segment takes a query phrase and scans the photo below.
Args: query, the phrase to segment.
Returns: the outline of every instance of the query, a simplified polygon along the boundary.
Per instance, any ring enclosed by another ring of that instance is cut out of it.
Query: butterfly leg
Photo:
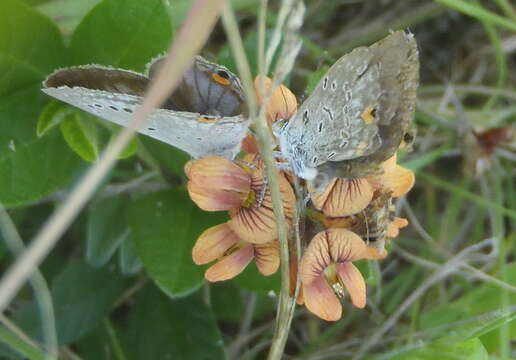
[[[263,203],[263,201],[265,197],[267,189],[268,189],[268,178],[269,177],[265,176],[263,178],[263,184],[258,198],[257,205],[260,208]]]
[[[279,159],[284,160],[288,160],[281,151],[273,151],[273,157]]]
[[[292,168],[290,164],[285,162],[276,162],[276,166],[279,170],[283,171],[287,171],[291,172],[292,170]]]

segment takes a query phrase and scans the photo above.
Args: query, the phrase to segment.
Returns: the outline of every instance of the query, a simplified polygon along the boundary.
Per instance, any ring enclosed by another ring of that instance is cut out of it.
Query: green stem
[[[486,21],[495,25],[514,31],[516,31],[516,22],[513,21],[498,15],[490,11],[484,9],[483,7],[472,4],[462,0],[433,0],[436,2],[441,4],[445,6],[456,10],[464,14],[475,18],[481,21]]]
[[[51,294],[45,279],[39,270],[35,269],[29,280],[34,292],[34,296],[36,300],[41,318],[43,337],[46,353],[45,360],[57,359],[58,349],[57,335],[55,323],[55,314]],[[18,255],[24,251],[25,247],[23,241],[17,231],[15,226],[5,209],[0,204],[0,230],[3,235],[6,244],[9,249],[14,255]]]
[[[111,342],[111,346],[113,350],[115,359],[118,360],[126,360],[122,347],[119,341],[118,340],[115,330],[112,325],[109,319],[105,318],[103,322],[110,341]]]
[[[261,151],[261,156],[265,163],[269,189],[271,193],[274,212],[277,224],[278,239],[280,247],[280,260],[281,284],[275,330],[269,354],[267,359],[281,359],[288,335],[295,306],[295,299],[290,297],[289,254],[286,223],[279,185],[279,173],[275,165],[272,152],[273,146],[271,135],[265,117],[265,109],[268,101],[263,101],[259,114],[257,110],[256,95],[253,86],[251,73],[234,13],[228,0],[222,14],[222,19],[225,30],[236,61],[237,66],[246,94],[249,107],[250,118],[254,120],[254,124]]]
[[[13,333],[3,326],[0,326],[0,341],[8,345],[13,349],[25,357],[31,360],[45,360],[45,354],[35,347],[21,340],[17,335]]]

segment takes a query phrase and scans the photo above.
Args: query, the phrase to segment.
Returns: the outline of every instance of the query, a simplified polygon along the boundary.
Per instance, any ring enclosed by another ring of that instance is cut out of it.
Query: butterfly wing
[[[219,116],[234,116],[247,113],[246,103],[243,90],[238,77],[226,68],[222,66],[208,61],[200,56],[195,56],[192,62],[192,66],[184,73],[181,81],[177,88],[171,96],[170,101],[175,105],[177,110],[197,112],[203,114]],[[148,65],[150,79],[155,76],[166,58],[161,57],[154,60]]]
[[[103,75],[112,78],[116,76],[122,77],[130,73],[137,79],[138,86],[134,86],[129,82],[119,81],[116,86],[106,80],[92,82],[91,75],[96,71],[96,67],[62,69],[53,74],[44,82],[42,91],[53,97],[99,117],[125,127],[129,126],[133,114],[143,99],[140,95],[148,84],[148,79],[142,75],[117,69],[100,68]],[[150,115],[147,123],[139,132],[174,146],[188,153],[195,158],[211,155],[218,155],[233,159],[239,151],[241,141],[247,132],[248,122],[243,116],[225,117],[209,117],[197,113],[183,112],[165,109],[157,109]],[[87,88],[81,85],[94,87]],[[70,76],[75,80],[71,81]]]
[[[342,177],[353,177],[364,172],[364,166],[351,166],[355,163],[380,162],[392,156],[397,149],[414,114],[419,67],[417,46],[413,36],[402,31],[397,31],[369,47],[358,48],[340,58],[321,80],[310,97],[302,105],[295,116],[280,134],[280,142],[282,150],[293,165],[294,171],[301,176],[306,169],[318,169],[309,172],[313,176],[322,171],[326,172],[326,178],[330,178],[336,173]],[[356,174],[352,173],[353,168],[360,169]]]
[[[381,143],[378,133],[378,120],[374,115],[378,108],[382,91],[379,83],[380,71],[379,65],[373,63],[374,54],[367,48],[357,48],[337,61],[324,76],[308,99],[304,102],[296,114],[288,123],[280,135],[280,142],[282,150],[293,165],[295,171],[299,176],[307,168],[314,168],[329,161],[338,161],[354,158],[372,153],[380,147]]]
[[[372,154],[364,158],[364,162],[374,162],[378,163],[387,160],[396,152],[405,134],[414,115],[416,104],[416,93],[419,82],[419,61],[417,44],[413,35],[402,31],[396,31],[384,39],[373,44],[370,48],[374,55],[373,62],[380,65],[380,84],[382,92],[378,114],[378,122],[379,132],[382,143],[381,147]]]

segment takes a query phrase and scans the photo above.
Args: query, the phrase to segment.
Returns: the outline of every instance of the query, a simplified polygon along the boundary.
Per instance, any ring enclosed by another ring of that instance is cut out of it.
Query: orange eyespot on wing
[[[225,72],[216,72],[218,73],[213,73],[211,76],[212,78],[215,82],[224,86],[227,86],[231,84],[231,82],[229,78],[228,79],[228,74]]]
[[[197,121],[204,123],[215,123],[218,119],[215,117],[209,117],[201,116],[197,118]]]
[[[370,105],[368,105],[365,109],[361,115],[361,117],[367,125],[372,124],[375,119],[376,113],[376,109]]]

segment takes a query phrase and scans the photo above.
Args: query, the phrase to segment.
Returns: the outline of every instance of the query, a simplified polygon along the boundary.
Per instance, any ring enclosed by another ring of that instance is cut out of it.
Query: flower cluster
[[[387,254],[383,245],[386,239],[396,237],[400,229],[408,225],[407,220],[393,216],[392,199],[406,194],[414,184],[414,173],[396,163],[396,155],[381,164],[382,172],[378,175],[352,179],[335,178],[321,191],[313,191],[311,184],[306,184],[310,194],[311,205],[306,211],[308,223],[304,238],[309,239],[299,264],[292,272],[300,275],[301,287],[297,303],[304,303],[308,310],[324,320],[333,321],[340,319],[342,311],[340,299],[348,295],[354,307],[363,308],[366,304],[366,285],[363,277],[353,262],[364,259],[375,260],[386,258]],[[258,146],[253,136],[249,135],[244,141],[242,148],[247,154],[237,160],[232,161],[216,156],[190,161],[185,167],[190,197],[202,209],[208,211],[227,211],[230,219],[225,223],[209,228],[200,235],[193,249],[193,261],[198,265],[212,263],[205,273],[205,278],[212,282],[227,280],[237,276],[254,259],[259,271],[266,276],[275,273],[280,265],[276,223],[272,207],[272,200],[265,176],[263,163],[260,159]],[[290,118],[298,108],[296,98],[289,89],[281,85],[271,90],[271,81],[267,77],[255,80],[257,91],[262,86],[272,94],[265,113],[269,124],[277,120]],[[281,172],[279,178],[280,191],[288,228],[292,229],[292,218],[296,200],[290,180],[293,174]]]

